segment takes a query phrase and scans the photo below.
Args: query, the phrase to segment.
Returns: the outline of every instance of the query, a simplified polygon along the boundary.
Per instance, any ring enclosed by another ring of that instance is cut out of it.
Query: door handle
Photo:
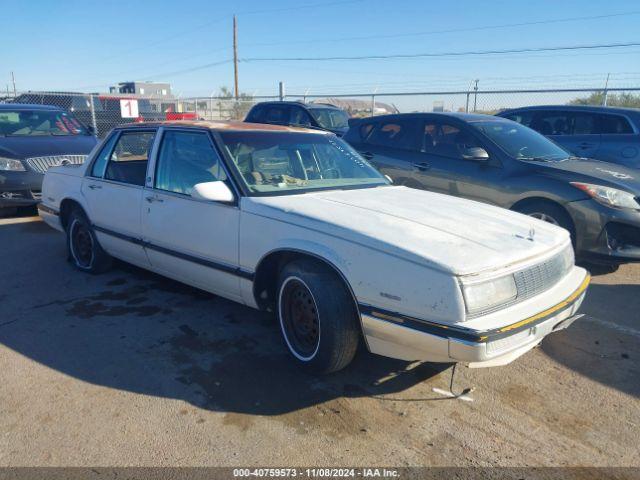
[[[370,160],[372,159],[374,155],[370,152],[359,152],[361,156],[368,160]]]
[[[429,164],[425,162],[420,162],[422,163],[414,163],[412,164],[414,168],[420,171],[425,171],[430,169],[430,165]]]
[[[579,144],[579,147],[584,149],[585,148],[590,148],[596,145],[592,144],[594,143],[582,142],[583,143]]]
[[[102,187],[102,186],[94,184],[90,184],[89,186],[88,184],[88,188],[93,190],[97,189],[101,189]]]
[[[157,202],[162,203],[164,200],[156,196],[147,196],[146,195],[145,200],[149,203]]]

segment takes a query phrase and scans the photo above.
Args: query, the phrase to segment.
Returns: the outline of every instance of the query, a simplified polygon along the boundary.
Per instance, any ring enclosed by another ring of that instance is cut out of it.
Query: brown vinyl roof
[[[134,128],[154,126],[189,126],[205,128],[213,130],[253,131],[275,131],[288,132],[309,133],[328,134],[329,132],[322,130],[278,125],[253,123],[237,121],[222,121],[186,120],[170,120],[168,121],[131,123],[118,125],[116,128]]]

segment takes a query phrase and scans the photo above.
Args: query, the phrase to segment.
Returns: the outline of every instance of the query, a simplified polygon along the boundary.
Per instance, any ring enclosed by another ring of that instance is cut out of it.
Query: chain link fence
[[[97,136],[103,138],[115,125],[146,121],[183,120],[242,120],[253,105],[261,101],[283,100],[332,104],[344,109],[352,116],[366,116],[390,113],[460,111],[492,114],[508,108],[534,105],[578,103],[592,105],[631,103],[627,106],[640,107],[640,87],[597,89],[545,89],[391,92],[328,94],[289,94],[250,96],[244,95],[238,100],[228,97],[184,97],[123,94],[60,92],[20,92],[0,97],[0,103],[17,103],[54,105],[71,112],[84,124],[93,128]]]

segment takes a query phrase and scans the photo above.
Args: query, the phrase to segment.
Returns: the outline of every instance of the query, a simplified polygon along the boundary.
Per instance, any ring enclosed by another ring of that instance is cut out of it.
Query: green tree
[[[610,106],[636,108],[640,108],[640,95],[635,95],[631,93],[623,92],[624,93],[617,94],[609,93],[607,96],[607,105]],[[604,92],[595,92],[586,97],[575,98],[568,103],[572,105],[594,105],[599,106],[603,104],[604,96]]]
[[[253,105],[254,101],[252,96],[245,93],[240,92],[238,96],[238,100],[236,100],[231,90],[227,86],[222,86],[219,91],[217,104],[221,118],[225,118],[239,120],[243,119]]]

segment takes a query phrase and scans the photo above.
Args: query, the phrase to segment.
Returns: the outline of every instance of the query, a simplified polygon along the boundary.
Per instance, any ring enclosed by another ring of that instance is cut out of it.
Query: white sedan
[[[458,198],[393,185],[344,142],[329,132],[245,123],[171,122],[129,125],[114,129],[83,165],[51,168],[45,176],[40,214],[48,224],[66,233],[69,257],[78,269],[92,273],[106,270],[114,257],[252,307],[276,312],[283,338],[294,359],[312,371],[325,373],[341,369],[351,362],[361,338],[372,353],[410,361],[463,362],[477,367],[507,364],[538,344],[548,334],[572,324],[589,282],[587,271],[575,266],[570,236],[565,230],[517,213]]]

